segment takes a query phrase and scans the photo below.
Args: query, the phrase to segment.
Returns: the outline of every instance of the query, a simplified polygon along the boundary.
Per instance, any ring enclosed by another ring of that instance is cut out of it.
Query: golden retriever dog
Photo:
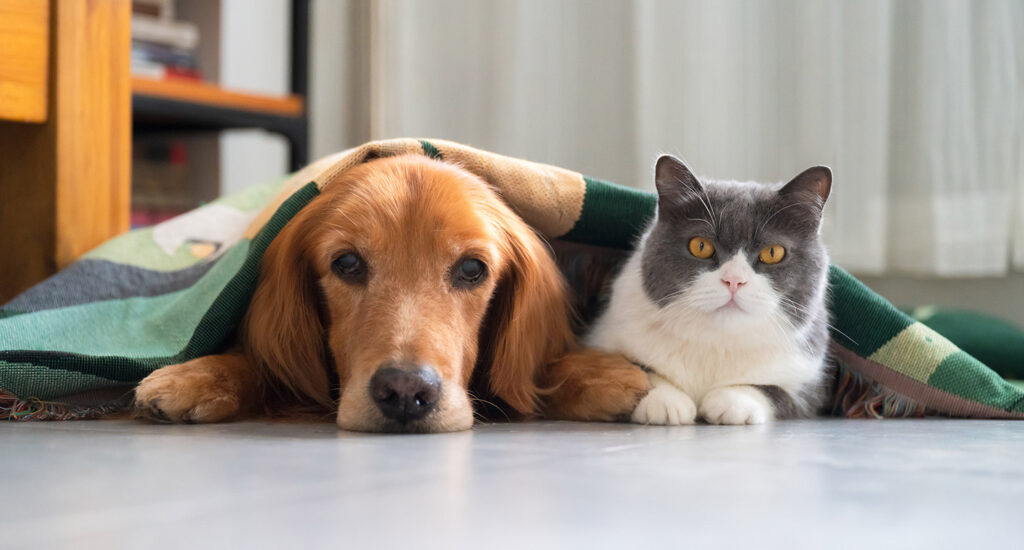
[[[237,346],[232,351],[161,368],[142,380],[135,393],[136,415],[162,422],[205,423],[256,415],[282,403],[316,405],[335,412],[338,426],[348,430],[379,432],[445,432],[471,428],[475,409],[495,408],[507,417],[610,421],[627,418],[648,387],[646,374],[620,356],[574,348],[566,286],[546,244],[480,178],[456,166],[412,155],[376,159],[347,171],[288,222],[268,248],[262,262],[257,288],[239,331]]]

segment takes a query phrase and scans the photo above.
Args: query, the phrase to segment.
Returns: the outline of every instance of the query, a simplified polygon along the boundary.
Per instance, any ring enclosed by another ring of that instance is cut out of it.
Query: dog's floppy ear
[[[303,221],[309,218],[308,207],[286,225],[269,246],[262,260],[259,282],[242,325],[242,343],[247,356],[270,378],[269,383],[291,390],[297,397],[330,406],[329,384],[325,368],[323,329],[317,304],[320,297],[315,279],[316,274],[304,255],[305,249]]]
[[[530,416],[536,412],[538,403],[537,373],[546,365],[566,353],[572,344],[573,338],[570,326],[568,296],[564,281],[546,245],[525,223],[510,213],[503,223],[506,240],[505,253],[509,261],[491,305],[488,324],[491,328],[484,357],[490,356],[491,360],[488,371],[488,383],[490,391],[521,414]]]

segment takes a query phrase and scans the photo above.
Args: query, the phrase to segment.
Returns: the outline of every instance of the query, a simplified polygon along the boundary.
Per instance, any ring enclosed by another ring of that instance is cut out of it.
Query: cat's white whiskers
[[[783,296],[780,296],[780,300],[787,302],[793,309],[806,314],[809,321],[813,313],[813,312],[796,302]],[[825,319],[824,322],[827,328],[843,336],[856,345],[858,344],[854,339],[842,331]]]
[[[788,307],[795,312],[804,314],[804,325],[814,322],[814,312],[802,305],[790,299],[780,295],[780,299],[784,307]]]
[[[719,220],[716,219],[716,212],[713,206],[711,199],[703,185],[701,186],[701,190],[704,194],[707,201],[707,205],[710,211],[711,217],[715,227],[719,226]]]
[[[683,288],[677,291],[660,298],[657,301],[658,305],[663,307],[673,302],[677,298],[686,294],[688,289]]]
[[[816,203],[808,201],[803,201],[805,202],[792,203],[776,210],[761,223],[756,233],[759,234],[773,218],[783,211],[784,211],[792,207],[804,205],[815,205]]]
[[[702,222],[708,224],[711,228],[711,232],[714,233],[715,231],[715,226],[713,222],[703,218],[687,218],[688,221]]]
[[[714,211],[710,205],[710,198],[703,186],[700,186],[700,190],[703,195],[695,193],[694,195],[699,200],[710,217],[712,221],[713,230],[718,225]],[[681,184],[685,184],[685,182],[677,178],[675,183]],[[705,201],[705,197],[707,197],[707,201]]]
[[[779,338],[783,341],[789,337],[786,324],[788,325],[785,320],[778,317],[773,316],[769,318],[769,325],[775,332]]]

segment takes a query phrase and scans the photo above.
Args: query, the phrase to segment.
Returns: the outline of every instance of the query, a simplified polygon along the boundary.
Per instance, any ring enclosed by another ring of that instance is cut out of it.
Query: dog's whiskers
[[[502,407],[493,402],[476,396],[470,392],[466,392],[472,404],[473,403],[479,403],[490,406],[499,411],[505,418],[506,422],[511,422],[512,420]],[[473,414],[474,418],[483,421],[489,420],[477,411],[475,407],[473,409]]]

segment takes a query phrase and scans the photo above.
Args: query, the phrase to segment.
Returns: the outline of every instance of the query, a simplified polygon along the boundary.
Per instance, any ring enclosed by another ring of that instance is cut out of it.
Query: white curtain
[[[814,164],[830,164],[836,176],[824,232],[835,261],[859,273],[903,272],[945,276],[999,275],[1024,264],[1024,5],[1014,0],[923,0],[846,2],[841,0],[711,1],[376,0],[371,30],[371,128],[374,138],[404,135],[436,135],[509,154],[562,165],[627,185],[652,189],[651,166],[659,152],[679,154],[699,173],[712,177],[781,181]]]

